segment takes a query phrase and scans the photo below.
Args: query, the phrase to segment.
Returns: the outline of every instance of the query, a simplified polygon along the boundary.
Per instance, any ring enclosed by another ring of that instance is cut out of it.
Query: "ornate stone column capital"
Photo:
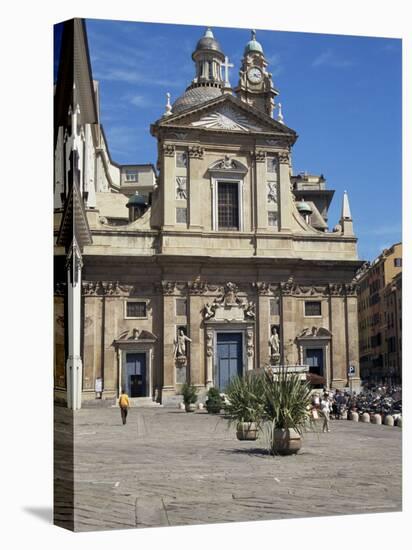
[[[164,144],[163,147],[163,151],[164,155],[170,157],[174,156],[175,152],[175,145],[171,144]]]
[[[194,158],[202,159],[203,158],[204,150],[202,147],[195,145],[188,147],[188,154],[189,158],[193,159]]]

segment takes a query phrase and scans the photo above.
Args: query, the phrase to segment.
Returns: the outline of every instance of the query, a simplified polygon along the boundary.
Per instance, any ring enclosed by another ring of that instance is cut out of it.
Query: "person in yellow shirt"
[[[119,400],[119,405],[121,413],[121,417],[124,426],[126,423],[127,416],[128,412],[128,409],[130,405],[128,396],[124,388],[123,387]]]

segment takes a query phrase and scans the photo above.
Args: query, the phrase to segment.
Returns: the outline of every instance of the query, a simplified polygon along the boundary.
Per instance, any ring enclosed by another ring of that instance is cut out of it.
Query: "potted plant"
[[[196,403],[198,397],[197,394],[197,389],[192,384],[185,383],[182,387],[181,391],[186,412],[194,412],[196,407],[195,403]]]
[[[309,414],[311,402],[311,387],[306,381],[302,381],[298,374],[288,372],[285,366],[275,376],[269,368],[265,370],[262,378],[264,401],[263,406],[264,410],[263,415],[269,429],[269,449],[271,453],[285,455],[297,453],[301,447],[301,436],[309,421]]]
[[[229,423],[236,423],[236,435],[239,440],[256,440],[263,413],[263,382],[262,377],[250,374],[248,374],[243,377],[236,377],[232,379],[226,391],[227,401],[224,407],[225,411],[229,417]]]
[[[207,394],[206,405],[207,412],[213,414],[219,414],[224,405],[223,400],[218,389],[210,387]]]

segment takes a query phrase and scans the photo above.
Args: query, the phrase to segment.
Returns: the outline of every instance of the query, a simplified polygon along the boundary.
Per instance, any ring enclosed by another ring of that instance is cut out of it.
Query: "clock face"
[[[256,67],[254,67],[250,69],[249,70],[247,74],[247,75],[250,82],[255,84],[260,82],[262,78],[262,73],[260,69]]]

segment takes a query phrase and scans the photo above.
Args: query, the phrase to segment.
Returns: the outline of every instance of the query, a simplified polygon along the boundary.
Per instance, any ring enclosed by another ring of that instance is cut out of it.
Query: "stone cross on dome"
[[[228,56],[225,56],[225,60],[222,64],[223,67],[225,72],[225,81],[224,85],[226,88],[230,88],[231,86],[229,80],[229,68],[233,68],[234,66],[234,64],[233,63],[229,63],[229,59]]]

